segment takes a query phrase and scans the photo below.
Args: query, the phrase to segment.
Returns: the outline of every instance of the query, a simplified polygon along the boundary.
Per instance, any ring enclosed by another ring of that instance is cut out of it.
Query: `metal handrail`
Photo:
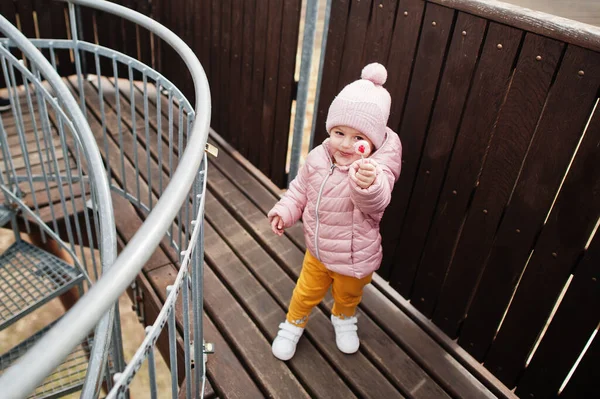
[[[64,106],[64,111],[73,125],[83,152],[89,166],[89,173],[90,185],[96,192],[97,202],[97,211],[99,216],[100,246],[101,259],[103,270],[115,262],[116,254],[116,231],[109,185],[102,160],[93,135],[85,117],[63,81],[52,66],[33,44],[15,27],[0,14],[0,31],[13,42],[44,76],[51,86],[55,95]],[[2,391],[7,393],[9,397],[22,396],[24,388],[31,392],[37,384],[28,389],[26,383],[12,395],[10,385],[20,381],[24,374],[16,368],[16,370],[8,370],[0,379],[0,387],[7,381],[7,389]],[[40,354],[32,356],[31,366],[27,366],[30,372],[31,380],[41,382],[47,374],[56,367],[56,364],[47,371],[41,371]],[[64,358],[76,344],[81,341],[83,337],[64,352],[58,351],[56,357]],[[48,347],[45,345],[40,348],[43,353],[48,353]],[[99,318],[103,316],[104,312],[99,315]]]
[[[210,92],[206,75],[201,65],[191,49],[175,34],[163,26],[149,18],[127,8],[101,0],[58,0],[96,9],[121,17],[149,30],[170,45],[181,57],[191,74],[195,89],[196,108],[194,121],[185,151],[180,159],[179,165],[186,165],[177,168],[163,194],[146,220],[107,272],[41,340],[12,367],[0,377],[1,392],[8,397],[20,397],[25,396],[34,389],[91,330],[102,316],[117,300],[135,278],[158,245],[168,227],[175,219],[179,208],[187,198],[187,195],[195,180],[202,158],[199,154],[203,151],[207,141],[211,114]]]

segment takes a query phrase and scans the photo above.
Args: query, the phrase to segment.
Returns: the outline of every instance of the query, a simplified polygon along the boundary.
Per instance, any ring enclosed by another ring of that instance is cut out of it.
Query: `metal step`
[[[58,258],[24,241],[17,241],[0,256],[0,331],[6,327],[82,281],[84,277],[80,271]]]
[[[93,337],[88,337],[84,342],[76,347],[73,351],[55,371],[47,377],[44,381],[29,397],[38,399],[45,398],[58,398],[81,389],[85,379],[88,361],[88,355],[92,347],[93,341]],[[0,375],[14,362],[20,357],[40,339],[55,323],[52,323],[17,345],[0,357]]]

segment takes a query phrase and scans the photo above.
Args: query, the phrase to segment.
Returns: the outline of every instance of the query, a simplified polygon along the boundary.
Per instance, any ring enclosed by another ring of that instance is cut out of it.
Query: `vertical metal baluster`
[[[118,82],[118,75],[116,58],[113,55],[113,73],[115,85],[115,97],[117,113],[118,127],[118,133],[119,145],[121,149],[124,148],[123,141],[122,123],[120,101],[120,94]],[[121,173],[122,174],[121,178],[123,187],[122,187],[125,194],[128,194],[126,181],[125,166],[124,156],[123,151],[120,151]]]
[[[182,99],[178,99],[178,111],[179,115],[178,122],[178,145],[177,162],[177,166],[179,166],[180,157],[183,152],[183,138],[185,133],[183,127],[183,114],[181,105],[183,101]],[[179,225],[179,248],[183,249],[183,231],[184,227],[183,224],[183,208],[180,208],[179,213],[178,219]],[[185,202],[183,206],[186,206]]]
[[[153,399],[157,399],[156,373],[155,366],[154,350],[154,346],[150,346],[148,354],[148,368],[150,388],[151,398]],[[147,326],[145,331],[147,335],[151,332],[152,328],[151,326]]]
[[[190,334],[189,330],[190,326],[189,321],[189,291],[187,279],[189,274],[186,272],[183,276],[182,290],[183,292],[182,298],[183,320],[184,342],[185,366],[186,394],[186,399],[191,399],[192,390],[191,389],[191,372],[190,349]],[[181,261],[182,263],[184,257],[182,252]]]
[[[173,101],[172,90],[169,90],[168,101],[169,99],[168,108],[168,113],[169,117],[168,124],[168,130],[169,152],[168,156],[169,158],[169,178],[172,179],[173,169]],[[169,228],[169,232],[171,240],[171,246],[175,245],[175,238],[173,235],[173,227],[174,221]]]
[[[189,248],[189,242],[191,238],[192,230],[190,215],[190,206],[192,205],[189,200],[184,201],[185,207],[186,232],[185,236],[186,240],[185,244],[185,248]],[[189,136],[191,133],[191,117],[189,112],[187,115],[186,131],[187,129],[186,142],[189,140]],[[188,199],[191,193],[193,195],[190,189],[190,191],[188,194]]]
[[[38,216],[39,214],[39,207],[34,192],[33,184],[31,178],[32,174],[28,151],[27,152],[25,135],[22,112],[16,86],[16,80],[13,67],[12,66],[8,72],[5,60],[4,58],[2,67],[5,76],[11,76],[7,87],[9,92],[9,96],[12,100],[12,112],[14,117],[17,122],[17,130],[19,137],[20,146],[22,151],[25,164],[34,207]],[[27,218],[23,218],[25,221],[27,234],[31,232],[28,220]],[[26,77],[23,75],[23,80],[26,85]]]
[[[177,364],[176,329],[175,311],[175,307],[173,305],[169,312],[168,321],[169,352],[170,356],[171,385],[172,391],[172,398],[177,399],[178,395],[178,375]],[[174,287],[171,285],[167,287],[167,298]]]
[[[6,135],[1,133],[0,138],[2,141],[2,145],[6,153],[3,160],[5,165],[5,172],[7,175],[7,181],[13,191],[12,185],[14,184],[17,191],[19,189],[16,180],[16,172],[12,158],[10,154],[10,149],[8,144]],[[3,71],[5,82],[9,82],[10,82],[9,76],[7,74],[6,63],[6,59],[3,52],[8,52],[1,45],[0,48],[2,51],[0,60],[3,67]],[[2,117],[0,117],[0,131],[4,132],[4,126]],[[10,175],[10,171],[12,171],[14,177],[11,180]],[[10,88],[8,83],[7,84],[7,88],[9,91],[9,99],[10,97]]]
[[[148,105],[148,101],[147,80],[146,70],[144,68],[143,74],[144,102],[144,125],[145,129],[146,149],[147,155],[146,159],[147,165],[148,186],[149,188],[148,199],[149,209],[153,209],[152,191],[153,193],[151,163],[150,133]],[[157,194],[160,196],[161,193]],[[159,169],[159,174],[161,173]]]
[[[160,81],[161,80],[157,79],[156,84],[156,113],[157,119],[156,123],[157,129],[157,146],[158,150],[159,174],[159,191],[162,196],[163,190],[163,169],[162,148],[163,144],[162,139],[162,115],[161,106],[162,101]]]
[[[56,171],[59,193],[60,191],[61,198],[64,198],[63,185],[62,178],[60,174],[60,169],[56,155],[55,150],[53,146],[50,147],[55,170]],[[77,253],[76,252],[70,218],[66,217],[64,218],[67,229],[67,233],[70,246],[73,253]],[[58,119],[59,136],[61,139],[61,143],[65,135],[65,132],[63,124],[63,119],[59,112],[56,112]],[[66,201],[61,201],[62,208],[65,216],[69,214],[66,206]],[[68,165],[66,169],[70,169],[70,165]],[[68,157],[67,153],[63,155]]]
[[[17,197],[21,197],[21,191],[17,181],[16,180],[16,172],[13,161],[5,134],[0,134],[0,139],[2,143],[3,157],[7,182],[11,191],[16,193]],[[20,242],[20,232],[17,225],[16,212],[13,212],[11,219],[11,223],[14,235],[17,242]],[[6,82],[10,81],[6,72],[5,64],[6,60],[3,53],[1,59],[5,81]],[[1,116],[0,119],[0,131],[4,131],[4,128]],[[4,202],[8,204],[11,202],[5,197]],[[0,48],[4,51],[3,47]],[[27,219],[25,217],[26,222],[27,224]]]
[[[141,205],[140,182],[139,162],[138,153],[138,143],[137,128],[135,106],[135,94],[133,80],[133,75],[131,63],[128,63],[128,75],[130,87],[130,96],[131,118],[131,127],[133,135],[133,150],[136,181],[136,198],[139,206]],[[115,81],[115,86],[119,83]],[[122,153],[124,152],[122,149]]]
[[[89,225],[89,218],[87,214],[86,207],[87,207],[86,203],[85,188],[83,184],[83,180],[82,161],[80,153],[79,146],[75,143],[75,154],[77,169],[77,175],[79,179],[83,205],[83,212],[85,216],[86,225]],[[81,228],[78,217],[73,217],[74,221],[76,234],[78,238],[81,256],[86,271],[88,270],[82,237]],[[73,211],[73,215],[77,215],[78,212],[77,207],[77,202],[74,193],[72,183],[73,180],[72,173],[69,166],[66,167],[67,174],[67,178]],[[61,143],[64,153],[68,153],[65,137],[61,136]],[[95,259],[94,261],[93,259],[94,269],[96,269]],[[68,162],[68,157],[66,161]]]
[[[203,327],[203,267],[204,247],[203,249],[204,236],[203,209],[198,209],[201,197],[205,194],[203,188],[206,176],[207,158],[205,153],[196,182],[195,188],[196,194],[194,200],[195,204],[194,207],[196,214],[195,218],[196,222],[201,224],[199,233],[197,240],[192,273],[192,288],[194,291],[193,307],[194,317],[194,336],[196,342],[202,342],[202,346],[194,346],[195,365],[196,363],[195,375],[197,383],[196,388],[196,397],[201,397],[200,384],[201,378],[205,375],[204,352]]]
[[[73,43],[73,51],[75,60],[75,64],[78,82],[79,93],[80,101],[80,106],[85,116],[85,95],[83,87],[81,61],[79,51],[79,44],[77,26],[77,20],[75,14],[75,7],[73,3],[68,3],[69,11],[69,19],[71,30],[71,35]]]
[[[101,118],[103,135],[103,142],[105,153],[105,162],[109,183],[112,184],[112,171],[110,159],[107,132],[106,115],[105,113],[103,88],[101,72],[101,68],[99,60],[99,56],[96,48],[96,51],[94,55],[96,71],[98,90],[98,94],[101,114]]]
[[[111,342],[113,351],[113,359],[116,372],[123,372],[126,366],[124,354],[121,324],[120,316],[119,301],[117,300],[114,306],[113,335]],[[108,358],[107,361],[108,364]]]
[[[52,169],[50,147],[54,145],[54,141],[52,136],[52,132],[50,126],[51,125],[45,99],[42,99],[41,104],[38,99],[38,105],[41,113],[40,118],[42,122],[42,137],[44,142],[46,157],[48,164],[49,173],[52,174]],[[54,231],[58,231],[58,227],[54,209],[54,206],[50,206],[50,210],[53,223]],[[47,181],[46,183],[46,191],[49,199],[50,197],[50,189]],[[38,70],[37,72],[37,77],[40,82],[41,80],[41,76]],[[36,141],[40,141],[36,131]],[[55,176],[61,172],[59,171],[55,171]],[[44,163],[42,163],[42,171],[44,171]],[[55,112],[56,117],[59,118],[61,117]]]
[[[42,150],[41,150],[38,132],[39,132],[35,112],[33,108],[33,103],[31,98],[31,94],[29,89],[29,85],[24,82],[24,87],[27,99],[27,107],[32,120],[34,137],[38,156],[40,160],[40,165],[44,179],[45,186],[48,199],[52,198],[51,197],[48,182],[48,178],[45,169],[45,162]],[[43,229],[40,229],[40,234],[42,242],[46,243],[46,234]],[[40,113],[40,119],[42,123],[42,134],[44,134],[44,118]],[[42,112],[41,110],[39,96],[36,95],[39,111]],[[39,88],[35,85],[36,89],[36,93],[39,93]],[[31,196],[37,197],[34,191]],[[54,207],[50,206],[51,210]],[[31,179],[34,176],[30,176]]]

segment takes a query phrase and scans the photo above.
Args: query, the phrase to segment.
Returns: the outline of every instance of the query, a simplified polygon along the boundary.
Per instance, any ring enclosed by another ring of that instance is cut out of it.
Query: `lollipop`
[[[361,155],[361,160],[362,158],[363,160],[366,155],[368,157],[371,151],[369,143],[365,140],[360,140],[355,143],[354,144],[354,150],[356,153]]]

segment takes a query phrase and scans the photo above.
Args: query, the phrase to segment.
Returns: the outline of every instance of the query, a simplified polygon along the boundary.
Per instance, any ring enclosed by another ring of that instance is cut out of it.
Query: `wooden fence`
[[[292,102],[295,96],[296,83],[294,77],[300,16],[301,0],[175,0],[114,0],[113,2],[138,11],[153,18],[170,29],[186,42],[199,58],[209,79],[212,101],[212,127],[281,188],[287,181],[285,169]],[[153,67],[178,86],[190,101],[194,101],[193,83],[187,69],[170,47],[144,29],[124,20],[82,6],[80,10],[81,28],[79,34],[83,39],[123,52]],[[0,13],[21,29],[29,38],[71,39],[68,22],[68,6],[63,2],[43,0],[1,0]],[[68,50],[56,50],[58,71],[64,76],[76,73],[72,55]],[[100,74],[112,76],[113,70],[111,62],[105,59],[100,66]],[[96,73],[95,60],[91,56],[84,60],[84,69],[90,73]],[[127,78],[130,74],[125,66],[116,70],[119,77]]]
[[[336,93],[346,84],[359,77],[362,66],[375,60],[386,65],[389,76],[386,86],[392,95],[392,110],[389,126],[400,134],[403,145],[403,169],[382,224],[385,258],[380,273],[410,302],[494,374],[521,397],[554,397],[600,321],[600,233],[591,238],[600,216],[600,115],[595,110],[600,82],[600,30],[504,5],[491,6],[482,1],[434,0],[333,1],[316,126],[324,126],[327,108]],[[581,394],[594,385],[600,370],[598,337],[587,351],[562,395]],[[317,145],[325,136],[314,138]],[[557,300],[560,304],[551,319]],[[568,288],[559,302],[564,287]]]

